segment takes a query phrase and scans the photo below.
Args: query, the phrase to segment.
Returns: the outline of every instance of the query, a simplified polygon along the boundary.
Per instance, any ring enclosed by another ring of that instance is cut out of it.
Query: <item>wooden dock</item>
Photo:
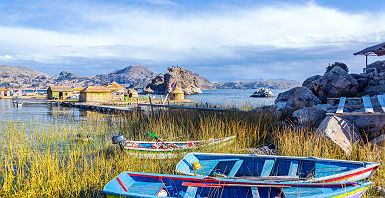
[[[339,100],[338,106],[336,107],[328,108],[328,110],[332,110],[336,109],[336,113],[326,113],[326,115],[331,116],[335,115],[340,116],[385,116],[385,95],[377,95],[376,97],[372,97],[366,96],[350,98],[343,97],[339,98],[328,98],[328,101],[334,102],[333,101]],[[347,106],[346,103],[348,101],[356,101],[352,103],[358,103],[356,104]],[[355,109],[355,111],[345,111],[348,109]]]
[[[65,102],[57,102],[56,106],[57,105],[60,106],[73,107],[81,109],[92,110],[102,112],[106,112],[125,113],[135,111],[141,111],[140,107],[122,107],[114,106],[98,105],[94,105],[81,103]]]

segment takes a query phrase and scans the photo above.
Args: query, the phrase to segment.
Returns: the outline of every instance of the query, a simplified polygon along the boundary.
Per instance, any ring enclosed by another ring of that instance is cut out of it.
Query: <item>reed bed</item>
[[[234,143],[223,146],[205,148],[199,151],[205,152],[246,153],[246,148],[262,146],[267,143],[274,143],[280,155],[309,156],[354,160],[385,162],[384,150],[368,145],[354,145],[353,154],[349,156],[345,155],[342,150],[326,139],[317,136],[310,130],[294,130],[290,128],[281,128],[274,125],[280,118],[272,114],[252,112],[240,112],[222,113],[202,112],[198,114],[194,111],[163,110],[150,115],[139,113],[133,113],[122,115],[109,115],[86,111],[87,119],[81,120],[68,119],[59,121],[51,121],[46,124],[40,124],[36,121],[24,122],[0,122],[0,195],[10,197],[28,196],[33,197],[47,196],[62,197],[72,196],[93,197],[103,197],[102,190],[105,184],[119,173],[127,170],[154,173],[174,174],[175,165],[181,159],[160,160],[142,159],[119,152],[114,145],[111,145],[111,136],[121,134],[132,140],[153,140],[146,132],[151,131],[166,140],[197,140],[215,138],[236,135],[237,139]],[[385,170],[382,165],[372,178],[375,186],[385,186]],[[371,190],[367,195],[375,197],[375,192]]]

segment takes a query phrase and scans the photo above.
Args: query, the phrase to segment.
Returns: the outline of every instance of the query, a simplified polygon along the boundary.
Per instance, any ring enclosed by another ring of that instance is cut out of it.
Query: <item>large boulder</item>
[[[306,87],[296,87],[289,90],[279,94],[276,100],[275,101],[275,105],[277,109],[277,110],[281,110],[285,109],[290,110],[290,109],[308,107],[314,106],[321,103],[321,101],[313,94],[311,90],[310,90]]]
[[[323,76],[317,75],[313,76],[312,76],[306,79],[302,84],[302,86],[306,87],[313,91],[314,90],[313,86],[313,82],[317,80]]]
[[[350,154],[352,151],[352,144],[356,143],[362,140],[359,134],[356,130],[357,130],[353,123],[336,116],[327,116],[321,123],[319,127],[317,128],[316,133],[317,133],[331,140],[345,151],[345,153]]]
[[[318,126],[322,120],[326,117],[327,109],[328,108],[333,106],[330,104],[318,104],[318,105],[311,107],[305,107],[301,109],[295,111],[292,116],[297,122],[298,124],[305,125],[309,125]]]
[[[198,94],[202,93],[202,92],[199,86],[197,78],[187,70],[183,68],[177,67],[169,67],[167,73],[163,75],[161,74],[160,74],[153,79],[152,79],[151,83],[146,86],[145,90],[153,91],[153,93],[158,94],[167,94],[171,92],[172,91],[171,86],[172,82],[177,82],[178,85],[186,95],[194,94]]]
[[[372,140],[373,139],[379,135],[385,132],[385,116],[358,116],[360,117],[356,118],[354,122],[357,127],[361,130],[366,137],[367,135],[368,140]]]
[[[354,95],[357,91],[359,87],[359,85],[356,79],[350,75],[345,70],[338,66],[336,66],[331,70],[323,75],[323,76],[312,83],[314,90],[316,94],[322,101],[327,101],[325,100],[329,97],[336,97],[350,95]]]

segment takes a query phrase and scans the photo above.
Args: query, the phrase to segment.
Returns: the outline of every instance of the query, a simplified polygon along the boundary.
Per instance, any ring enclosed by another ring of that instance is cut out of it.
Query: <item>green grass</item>
[[[368,145],[356,145],[351,156],[345,155],[342,150],[326,139],[315,135],[310,131],[304,131],[295,132],[290,129],[276,128],[274,124],[279,118],[271,114],[252,112],[244,113],[240,112],[220,113],[202,112],[198,115],[193,111],[181,111],[171,110],[159,112],[148,117],[140,113],[134,113],[126,115],[117,115],[109,116],[93,112],[87,112],[88,121],[76,122],[70,119],[61,123],[54,123],[42,126],[32,120],[28,123],[21,124],[17,122],[0,122],[0,195],[5,196],[33,196],[66,196],[101,197],[104,185],[118,174],[124,171],[135,171],[155,173],[174,174],[175,166],[180,159],[162,160],[140,159],[117,151],[111,143],[111,135],[122,134],[132,140],[154,140],[146,132],[151,131],[166,140],[197,140],[215,138],[236,135],[237,139],[234,143],[221,147],[203,148],[201,152],[246,153],[245,148],[261,146],[268,142],[276,144],[280,155],[307,156],[354,160],[385,162],[384,150]],[[385,186],[385,170],[382,165],[371,179],[375,186]],[[95,140],[87,143],[77,141],[76,134],[88,135]],[[369,196],[375,196],[374,191],[369,191]]]

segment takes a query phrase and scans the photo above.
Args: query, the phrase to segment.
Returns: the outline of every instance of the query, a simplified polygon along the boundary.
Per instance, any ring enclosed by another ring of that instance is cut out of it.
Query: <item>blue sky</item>
[[[65,1],[42,1],[0,0],[0,65],[22,65],[50,74],[57,74],[65,69],[82,75],[92,75],[108,72],[131,65],[145,65],[160,73],[164,73],[169,65],[179,65],[201,74],[213,82],[236,80],[247,80],[284,78],[302,81],[309,76],[323,73],[327,65],[336,61],[344,62],[349,66],[351,71],[357,73],[361,72],[365,63],[364,57],[351,55],[366,47],[385,41],[385,1],[375,0],[362,1],[336,0],[313,1],[299,0],[280,1],[276,0],[212,0],[183,0],[179,1],[167,0]],[[380,57],[370,57],[369,62],[385,59]]]

